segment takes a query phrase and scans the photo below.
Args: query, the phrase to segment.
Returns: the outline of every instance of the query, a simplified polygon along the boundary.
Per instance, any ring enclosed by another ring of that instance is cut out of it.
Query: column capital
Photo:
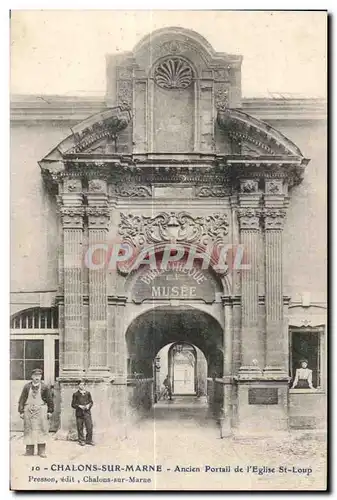
[[[248,207],[240,208],[238,210],[238,215],[240,226],[240,230],[253,230],[257,231],[260,229],[260,225],[261,209]]]
[[[97,205],[93,206],[86,206],[86,214],[88,218],[88,225],[89,229],[103,229],[108,230],[108,225],[110,218],[110,209],[108,205]]]
[[[83,229],[83,220],[85,211],[83,206],[75,205],[60,205],[60,211],[62,223],[64,229]]]
[[[262,215],[264,220],[264,226],[265,230],[277,230],[282,231],[283,228],[286,215],[286,210],[283,208],[264,208]]]

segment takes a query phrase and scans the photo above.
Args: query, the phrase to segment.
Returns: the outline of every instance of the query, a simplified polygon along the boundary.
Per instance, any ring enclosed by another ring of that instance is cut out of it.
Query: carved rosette
[[[274,179],[276,180],[266,180],[265,183],[265,188],[266,194],[283,194],[283,181],[279,179]]]
[[[110,211],[109,207],[105,206],[101,207],[97,206],[87,206],[86,209],[86,214],[88,218],[88,227],[92,229],[108,229],[108,225],[110,218]]]
[[[63,186],[63,190],[65,193],[67,192],[71,193],[76,192],[81,192],[82,188],[82,185],[81,180],[77,179],[64,179]]]
[[[79,229],[83,228],[84,207],[80,206],[61,206],[60,209],[62,224],[65,229],[70,228]]]
[[[245,179],[240,181],[240,189],[242,193],[256,193],[258,190],[258,181],[256,180],[249,179]]]
[[[260,209],[246,208],[241,208],[238,210],[238,214],[240,226],[241,231],[242,230],[254,230],[258,231],[260,227],[260,223],[261,211]]]
[[[156,244],[167,242],[197,243],[206,246],[209,242],[218,243],[223,241],[228,232],[229,225],[226,214],[215,214],[203,217],[194,217],[190,214],[186,212],[181,212],[177,213],[173,212],[167,213],[163,212],[153,217],[133,215],[134,214],[120,214],[119,234],[127,240],[131,242],[135,247],[142,247],[145,243]]]
[[[284,223],[286,215],[286,210],[282,209],[265,209],[263,212],[265,230],[282,230],[284,226]]]

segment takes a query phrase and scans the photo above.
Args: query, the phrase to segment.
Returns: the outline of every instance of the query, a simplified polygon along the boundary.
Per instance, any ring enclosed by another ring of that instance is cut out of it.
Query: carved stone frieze
[[[188,87],[192,84],[193,74],[191,66],[183,59],[179,57],[172,57],[162,62],[155,68],[154,75],[154,80],[158,86],[167,89],[183,89]]]
[[[173,242],[198,243],[205,246],[209,242],[220,242],[228,233],[229,224],[226,214],[215,214],[208,216],[193,216],[187,212],[171,213],[162,212],[154,217],[120,213],[119,234],[137,247],[143,246],[145,243],[156,244],[166,242]]]
[[[265,230],[282,230],[284,225],[284,221],[286,216],[286,210],[282,209],[264,209],[263,213],[264,223]]]
[[[111,193],[116,196],[130,198],[146,198],[152,196],[152,191],[150,186],[138,185],[129,185],[126,183],[122,183],[124,184],[119,184],[112,186]]]
[[[203,198],[208,198],[217,197],[219,198],[228,196],[230,193],[230,187],[226,186],[202,186],[196,188],[196,197]]]
[[[64,228],[83,228],[83,219],[85,211],[83,206],[65,206],[60,206],[60,211],[62,223]]]
[[[249,208],[241,208],[239,209],[238,210],[238,214],[240,226],[241,231],[242,230],[259,230],[260,226],[261,209]]]

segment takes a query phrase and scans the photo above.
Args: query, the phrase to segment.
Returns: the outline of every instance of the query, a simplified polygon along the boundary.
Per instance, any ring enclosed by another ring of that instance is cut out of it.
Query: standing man
[[[46,442],[48,437],[49,429],[48,421],[54,410],[54,405],[51,392],[47,386],[42,381],[42,369],[34,369],[31,376],[32,381],[26,384],[23,389],[18,404],[18,409],[21,417],[24,421],[24,440],[26,447],[26,451],[25,455],[30,456],[34,455],[34,448],[37,444],[37,452],[40,457],[46,458]]]
[[[78,384],[78,389],[73,395],[72,402],[72,406],[75,410],[79,444],[83,446],[86,444],[90,445],[94,445],[92,438],[93,432],[93,426],[91,414],[91,409],[93,405],[93,401],[90,392],[86,390],[85,381],[81,380]],[[83,427],[85,426],[86,432],[86,438],[84,438]]]
[[[163,384],[166,389],[167,395],[169,400],[172,400],[172,391],[170,379],[168,373],[167,375],[163,383]]]

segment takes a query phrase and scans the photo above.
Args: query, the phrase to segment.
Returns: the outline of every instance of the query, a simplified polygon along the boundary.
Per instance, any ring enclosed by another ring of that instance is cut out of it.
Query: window
[[[46,329],[58,329],[58,308],[33,308],[21,312],[15,315],[11,319],[11,328],[16,330],[29,329],[37,330]]]
[[[290,333],[290,361],[289,365],[290,369],[290,375],[293,381],[296,373],[296,369],[300,368],[300,361],[304,359],[308,361],[308,368],[312,370],[312,379],[313,387],[317,388],[321,387],[322,378],[321,367],[321,341],[323,330],[323,328],[317,328],[308,327],[304,328],[291,328]]]
[[[11,340],[10,343],[11,367],[11,380],[30,380],[32,371],[36,368],[44,369],[44,340]]]

